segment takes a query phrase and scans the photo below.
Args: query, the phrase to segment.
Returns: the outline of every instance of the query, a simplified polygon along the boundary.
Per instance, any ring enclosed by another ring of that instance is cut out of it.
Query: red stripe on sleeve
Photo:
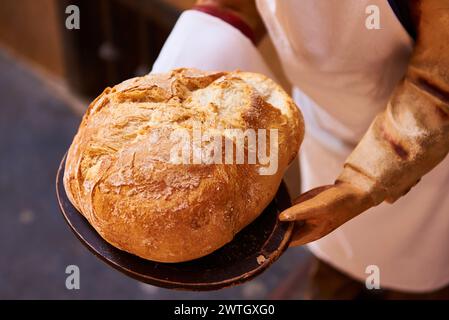
[[[252,29],[245,21],[235,14],[228,10],[220,8],[216,6],[210,5],[195,5],[192,9],[211,15],[220,19],[231,25],[237,29],[253,42],[253,44],[256,44],[254,31]]]

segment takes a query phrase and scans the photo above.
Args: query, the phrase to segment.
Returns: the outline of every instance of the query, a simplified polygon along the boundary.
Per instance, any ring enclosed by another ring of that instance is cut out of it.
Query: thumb
[[[303,193],[297,198],[293,201],[293,206],[285,210],[280,214],[279,219],[282,221],[289,221],[296,220],[296,219],[292,217],[295,217],[299,215],[296,211],[298,207],[298,204],[306,202],[311,199],[312,199],[319,194],[324,191],[328,189],[333,187],[333,185],[324,185],[326,186],[321,186],[310,190],[304,193]],[[304,218],[306,217],[301,217]]]
[[[355,197],[352,191],[340,185],[328,185],[313,189],[300,196],[295,202],[296,204],[282,212],[279,218],[283,221],[305,220],[309,218],[318,216],[319,215],[338,211],[343,208],[347,207],[349,202]]]

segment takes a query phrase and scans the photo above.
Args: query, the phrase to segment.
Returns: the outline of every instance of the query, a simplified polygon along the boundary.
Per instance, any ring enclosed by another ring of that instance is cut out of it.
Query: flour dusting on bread
[[[191,260],[208,254],[232,240],[235,234],[255,219],[274,197],[285,170],[297,153],[303,137],[304,126],[300,112],[291,99],[278,85],[263,75],[244,72],[205,72],[193,69],[178,69],[169,73],[149,75],[128,80],[104,91],[88,108],[68,153],[64,178],[64,185],[70,200],[105,240],[118,248],[147,259],[165,262],[175,262]],[[173,143],[170,137],[172,131],[182,129],[191,132],[198,123],[205,129],[228,140],[232,140],[225,129],[275,129],[279,132],[278,147],[279,166],[276,174],[264,176],[259,174],[260,164],[174,164],[169,161]]]

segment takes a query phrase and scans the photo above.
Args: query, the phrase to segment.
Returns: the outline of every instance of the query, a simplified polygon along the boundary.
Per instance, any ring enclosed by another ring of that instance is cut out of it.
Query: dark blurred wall
[[[80,8],[81,16],[81,30],[72,30],[62,29],[62,39],[69,83],[76,92],[92,98],[99,94],[106,86],[110,86],[129,78],[148,73],[162,46],[182,10],[188,8],[193,4],[194,0],[60,0],[58,4],[59,8],[60,24],[63,25],[66,17],[64,11],[67,5],[72,4],[76,5]]]
[[[126,79],[149,72],[165,40],[181,12],[192,6],[195,0],[0,0],[0,44],[12,50],[16,55],[42,67],[52,74],[65,80],[71,90],[79,95],[89,98],[95,97],[107,86],[113,85]],[[77,5],[80,10],[80,30],[67,30],[64,22],[68,16],[65,12],[68,5]]]
[[[39,65],[55,75],[64,79],[72,91],[89,99],[95,98],[106,86],[113,85],[126,79],[149,72],[162,46],[181,12],[191,7],[196,0],[0,0],[0,44],[6,45],[20,56]],[[260,45],[261,52],[283,86],[288,90],[289,85],[283,74],[273,46],[266,38]],[[80,30],[69,30],[64,27],[67,16],[65,10],[68,5],[77,5],[80,10]]]

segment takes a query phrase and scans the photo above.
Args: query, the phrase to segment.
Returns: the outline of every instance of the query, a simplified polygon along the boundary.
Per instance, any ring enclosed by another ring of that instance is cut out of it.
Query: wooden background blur
[[[0,42],[18,55],[28,60],[38,64],[57,76],[64,77],[64,68],[63,53],[60,30],[60,26],[58,25],[56,0],[1,0],[0,11]]]
[[[0,45],[6,47],[18,57],[40,68],[49,74],[65,82],[78,95],[90,98],[99,93],[103,87],[119,82],[127,78],[149,71],[178,15],[192,6],[196,0],[17,0],[1,0],[0,9]],[[289,91],[289,85],[284,76],[275,52],[269,39],[265,39],[260,46],[261,51],[284,87]],[[81,17],[81,30],[65,30],[65,7],[70,4],[80,5]],[[101,56],[102,47],[106,47],[116,53],[112,58]]]

